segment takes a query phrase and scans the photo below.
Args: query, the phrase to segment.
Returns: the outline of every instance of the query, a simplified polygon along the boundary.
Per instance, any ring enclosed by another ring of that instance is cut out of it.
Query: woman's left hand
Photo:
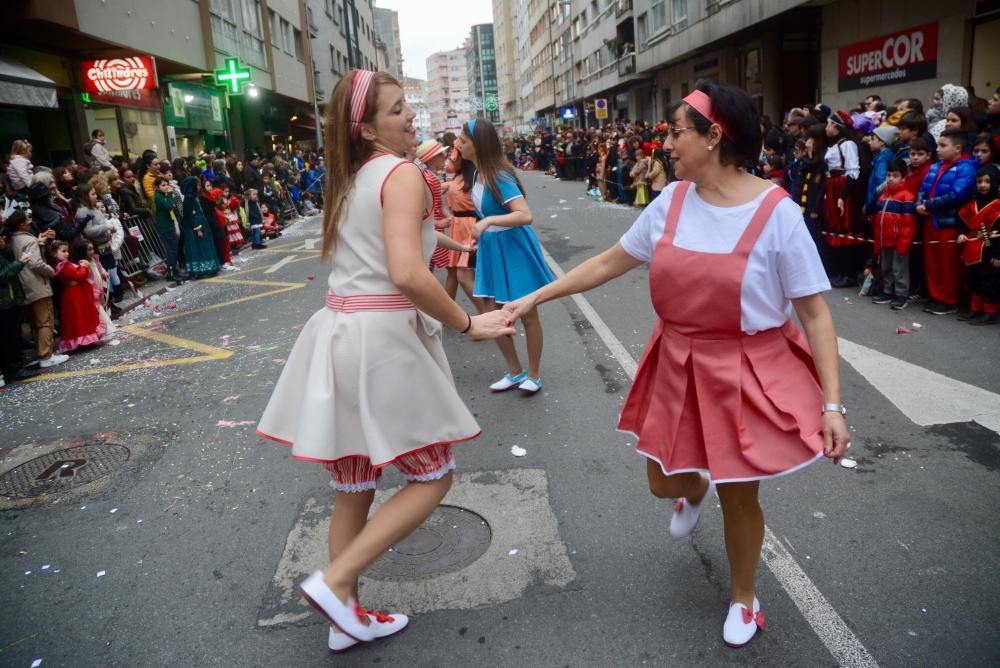
[[[836,465],[846,455],[850,440],[850,433],[844,415],[837,412],[829,411],[823,413],[822,422],[822,431],[824,439],[824,456],[833,460]]]
[[[489,226],[488,218],[483,218],[475,223],[472,228],[471,233],[474,239],[478,241],[483,233]]]

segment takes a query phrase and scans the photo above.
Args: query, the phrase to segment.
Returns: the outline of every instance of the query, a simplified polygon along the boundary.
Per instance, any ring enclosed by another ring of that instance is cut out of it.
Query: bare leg
[[[513,337],[503,336],[495,340],[508,367],[508,372],[511,376],[515,376],[519,374],[523,371],[515,346]],[[497,310],[498,307],[494,299],[485,299],[486,310]]]
[[[457,291],[459,283],[459,278],[457,273],[458,269],[455,267],[448,267],[444,286],[449,296],[452,300],[455,300],[457,296]]]
[[[522,318],[527,341],[528,361],[528,375],[534,378],[540,378],[540,363],[543,346],[543,330],[537,308],[533,308],[529,313],[525,314]]]
[[[458,268],[458,280],[463,290],[467,296],[479,313],[485,312],[489,309],[485,299],[473,296],[474,290],[475,270],[467,268]]]
[[[764,534],[764,518],[758,499],[759,481],[719,484],[717,488],[723,515],[726,549],[731,571],[731,600],[745,605],[752,610],[752,605],[755,595],[755,576],[760,556]]]
[[[364,570],[389,548],[413,532],[437,507],[451,486],[453,474],[449,473],[441,479],[427,482],[412,482],[385,502],[367,522],[361,531],[331,562],[324,572],[324,578],[327,584],[341,601],[346,601],[352,593],[353,587]]]
[[[696,472],[680,473],[669,476],[665,475],[657,462],[647,459],[647,474],[650,492],[658,498],[666,498],[671,499],[684,498],[694,505],[698,505],[707,493],[709,486],[709,481],[703,476]]]
[[[375,495],[374,490],[359,493],[337,492],[334,508],[329,527],[328,538],[329,557],[331,562],[335,560],[360,533],[366,524],[369,511]],[[359,598],[357,578],[352,586],[352,594],[356,600]],[[337,626],[332,625],[336,632],[341,631]]]

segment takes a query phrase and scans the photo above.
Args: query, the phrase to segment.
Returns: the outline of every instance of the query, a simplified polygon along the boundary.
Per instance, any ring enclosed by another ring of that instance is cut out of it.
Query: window
[[[297,60],[303,61],[302,36],[301,31],[297,29],[293,29],[294,52]]]
[[[239,55],[239,40],[236,19],[233,9],[232,0],[210,0],[209,4],[211,29],[215,48],[223,52],[234,56]]]
[[[638,40],[637,45],[640,49],[645,47],[648,40],[648,36],[647,13],[642,13],[637,20],[637,32]]]
[[[339,74],[338,59],[335,49],[333,45],[329,45],[330,58],[331,64],[331,70],[335,75]]]
[[[651,7],[652,19],[652,29],[654,33],[662,29],[667,25],[666,12],[666,0],[654,0]]]
[[[269,25],[271,36],[271,43],[273,47],[280,48],[280,42],[281,38],[279,29],[280,23],[277,15],[274,11],[269,9],[268,11],[269,15]]]
[[[248,62],[263,69],[267,69],[267,61],[264,46],[262,25],[259,0],[242,0],[244,56]]]
[[[287,54],[291,55],[293,51],[292,42],[291,26],[283,17],[280,21],[282,40],[282,48]]]
[[[672,25],[678,28],[686,27],[687,21],[687,0],[671,0]]]

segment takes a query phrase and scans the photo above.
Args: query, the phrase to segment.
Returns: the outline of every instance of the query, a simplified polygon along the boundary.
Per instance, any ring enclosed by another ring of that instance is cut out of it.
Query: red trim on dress
[[[377,312],[415,310],[413,303],[403,295],[398,293],[380,294],[338,295],[328,290],[325,301],[326,307],[334,311],[347,313],[364,312]]]
[[[482,430],[471,436],[448,441],[441,441],[424,445],[401,454],[390,461],[378,464],[373,464],[373,468],[380,469],[391,465],[399,459],[425,449],[433,447],[458,444],[467,442],[475,439],[482,435]],[[293,459],[326,464],[352,457],[366,457],[366,455],[349,455],[340,458],[328,460],[305,457],[293,454]],[[257,428],[256,433],[263,437],[291,447],[294,443],[265,433]]]

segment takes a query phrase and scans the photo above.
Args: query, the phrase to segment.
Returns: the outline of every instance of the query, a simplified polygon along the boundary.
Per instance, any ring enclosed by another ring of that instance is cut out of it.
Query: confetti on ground
[[[559,204],[562,204],[567,203],[567,200],[563,199],[560,199],[559,202]]]
[[[897,326],[895,329],[895,333],[898,335],[908,335],[913,333],[913,331],[905,327],[901,326]]]
[[[242,395],[236,394],[238,395],[234,395],[228,396],[223,399],[223,403],[231,403],[237,401],[240,397]]]
[[[41,570],[48,570],[50,567],[49,563],[41,566]]]
[[[86,505],[82,505],[84,506],[81,506],[80,510],[84,510],[88,507]]]
[[[106,571],[104,570],[100,570],[102,571],[98,571],[96,577],[100,578],[106,575]]]
[[[216,426],[218,427],[231,428],[243,426],[247,426],[256,424],[255,421],[245,420],[241,421],[219,420]]]
[[[26,570],[24,574],[26,575],[26,576],[31,574],[33,572],[29,570],[27,572]]]
[[[517,457],[522,457],[526,455],[527,451],[519,446],[515,445],[511,449],[511,454]]]
[[[121,344],[121,341],[117,339],[114,339],[110,341],[109,340],[108,345],[113,346],[117,346]]]
[[[272,362],[279,364],[283,364],[287,361],[286,360],[285,358],[273,358]]]
[[[309,281],[315,281],[316,277],[314,275],[310,275],[305,278]]]
[[[127,407],[129,408],[133,408],[137,405],[133,403],[129,403],[131,404],[127,404]]]
[[[857,461],[849,458],[841,458],[840,465],[845,468],[852,469],[857,467]]]
[[[119,510],[118,509],[117,507],[110,510],[110,513],[115,513]]]
[[[35,659],[31,664],[31,668],[37,668],[42,665],[43,659],[39,658],[40,659]]]
[[[553,219],[558,217],[558,214],[551,214],[550,218],[552,218]]]
[[[519,550],[515,549],[511,549],[508,553],[509,556],[513,556],[517,554]]]
[[[910,324],[913,329],[920,329],[924,326],[922,324],[917,322],[914,322]]]
[[[89,363],[92,365],[96,365],[100,364],[101,360],[98,358],[92,358]]]

